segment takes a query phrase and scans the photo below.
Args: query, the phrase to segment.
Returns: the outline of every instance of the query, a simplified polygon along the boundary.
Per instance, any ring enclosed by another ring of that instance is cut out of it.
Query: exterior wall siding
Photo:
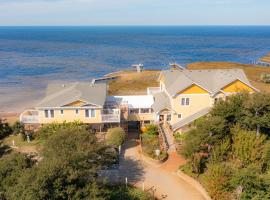
[[[213,105],[213,100],[209,94],[181,94],[172,99],[172,108],[174,112],[173,114],[172,112],[172,117],[171,124],[173,124],[191,115],[192,115],[201,110],[204,109]],[[189,105],[181,105],[181,99],[184,98],[189,98]],[[178,114],[181,114],[181,119],[178,118]]]
[[[65,121],[68,122],[72,122],[77,120],[82,122],[85,123],[100,123],[102,122],[101,117],[101,109],[95,109],[95,117],[91,118],[92,117],[86,118],[85,115],[85,109],[79,109],[79,113],[77,115],[76,113],[76,109],[62,109],[64,110],[64,114],[61,114],[61,110],[55,109],[54,112],[54,118],[47,118],[46,119],[44,110],[39,110],[39,119],[41,124],[45,124],[54,122],[59,123],[61,123]]]

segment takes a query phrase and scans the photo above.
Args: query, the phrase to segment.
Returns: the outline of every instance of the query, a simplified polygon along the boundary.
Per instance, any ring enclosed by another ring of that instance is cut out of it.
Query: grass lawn
[[[36,140],[38,139],[32,140],[29,144],[28,142],[23,140],[20,135],[10,135],[2,140],[2,145],[13,146],[13,142],[14,140],[15,148],[16,150],[23,153],[29,153],[36,152],[36,153],[40,151],[45,141],[43,140]]]
[[[158,79],[159,73],[161,71],[153,70],[146,70],[139,73],[138,73],[134,71],[123,71],[114,73],[111,75],[115,75],[119,76],[117,79],[109,82],[109,95],[145,95],[147,91],[147,87],[158,87],[159,85]]]
[[[260,79],[261,74],[266,73],[266,74],[270,74],[270,68],[254,65],[237,63],[227,62],[198,62],[196,63],[192,63],[188,65],[187,66],[188,69],[222,69],[239,68],[243,69],[245,72],[252,85],[258,89],[262,92],[265,92],[270,93],[270,84],[263,83]]]

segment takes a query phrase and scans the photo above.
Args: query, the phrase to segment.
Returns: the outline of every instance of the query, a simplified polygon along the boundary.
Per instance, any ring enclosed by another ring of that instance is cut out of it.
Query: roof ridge
[[[59,96],[68,91],[74,89],[74,87],[78,84],[74,83],[72,84],[74,85],[69,86],[69,87],[59,91],[60,92],[56,92],[46,97],[40,102],[39,101],[38,105],[42,104],[42,103],[50,100],[57,97],[58,96]]]

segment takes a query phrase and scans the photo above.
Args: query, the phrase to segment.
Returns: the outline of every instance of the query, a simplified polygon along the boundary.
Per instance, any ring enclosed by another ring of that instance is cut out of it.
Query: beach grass
[[[119,77],[115,80],[110,81],[109,84],[108,90],[109,95],[145,95],[147,92],[147,87],[158,87],[159,85],[158,78],[160,71],[158,70],[146,70],[139,73],[135,71],[125,71],[117,72],[110,75],[114,76],[118,76]]]
[[[268,67],[264,67],[256,65],[246,64],[237,63],[231,62],[195,62],[197,63],[192,63],[187,65],[188,70],[189,69],[227,69],[238,68],[243,69],[252,85],[258,89],[262,92],[265,92],[270,93],[270,84],[268,84],[264,83],[261,79],[261,75],[264,74],[270,74],[270,68]]]
[[[266,54],[268,55],[263,56],[260,60],[260,61],[270,63],[270,53]]]

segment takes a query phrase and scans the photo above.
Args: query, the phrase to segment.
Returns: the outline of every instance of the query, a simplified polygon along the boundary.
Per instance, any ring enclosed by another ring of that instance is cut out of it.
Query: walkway
[[[156,197],[160,199],[173,200],[205,200],[208,199],[191,184],[193,183],[188,183],[183,179],[180,178],[176,173],[179,166],[185,162],[174,152],[170,154],[169,160],[165,163],[159,166],[154,166],[142,160],[141,154],[138,142],[134,138],[125,143],[120,159],[120,174],[122,181],[125,181],[126,176],[129,183],[141,188],[145,187],[145,191],[146,190],[153,193]]]

